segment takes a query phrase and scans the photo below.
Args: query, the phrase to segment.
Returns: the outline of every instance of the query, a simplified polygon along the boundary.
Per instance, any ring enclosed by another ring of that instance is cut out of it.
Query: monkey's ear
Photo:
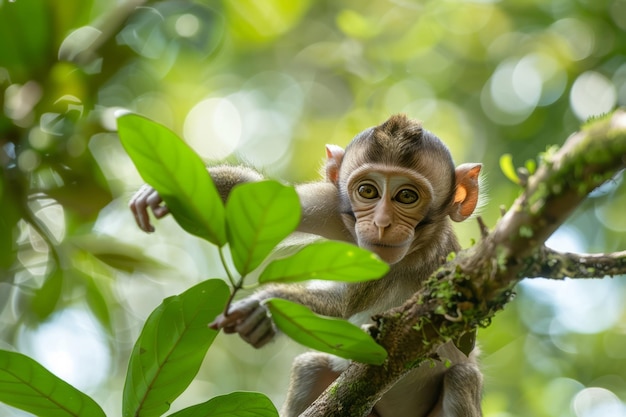
[[[326,151],[327,159],[325,167],[326,171],[326,179],[336,185],[339,179],[339,173],[343,157],[345,153],[344,149],[337,145],[326,144]]]
[[[472,214],[476,207],[479,195],[479,176],[482,166],[480,163],[466,163],[458,166],[455,171],[456,182],[456,186],[453,204],[450,214],[451,219],[457,222],[465,220]]]

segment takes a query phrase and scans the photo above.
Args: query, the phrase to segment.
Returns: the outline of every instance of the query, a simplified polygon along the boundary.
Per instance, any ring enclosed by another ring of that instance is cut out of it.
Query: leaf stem
[[[226,261],[225,255],[223,250],[224,246],[220,246],[218,249],[220,260],[223,266],[227,276],[230,283],[234,290],[237,286],[238,286],[234,279],[233,275],[230,270]]]
[[[224,309],[223,316],[227,316],[231,304],[235,296],[239,290],[243,288],[244,278],[245,280],[245,275],[241,277],[238,281],[236,281],[227,264],[225,255],[223,250],[224,246],[220,246],[218,249],[220,259],[232,288],[232,290]]]

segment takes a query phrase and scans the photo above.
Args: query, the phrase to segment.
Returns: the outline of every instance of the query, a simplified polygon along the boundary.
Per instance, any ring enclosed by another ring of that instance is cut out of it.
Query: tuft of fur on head
[[[365,130],[357,135],[346,148],[346,157],[341,167],[340,182],[345,186],[346,174],[352,172],[357,168],[366,164],[380,164],[400,167],[416,171],[425,176],[433,183],[433,187],[438,190],[450,190],[447,197],[439,200],[449,202],[453,195],[455,182],[454,163],[447,147],[437,136],[424,129],[421,122],[409,119],[405,114],[397,114],[392,116],[380,125]],[[442,210],[446,208],[442,206],[438,208]]]

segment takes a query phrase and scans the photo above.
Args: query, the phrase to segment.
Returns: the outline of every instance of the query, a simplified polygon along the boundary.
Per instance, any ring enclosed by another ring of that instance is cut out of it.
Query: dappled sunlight
[[[605,285],[598,284],[597,280],[583,280],[567,279],[563,281],[540,279],[524,280],[521,285],[524,293],[528,292],[528,303],[526,307],[522,306],[524,312],[522,316],[527,326],[537,333],[555,335],[571,332],[584,333],[597,333],[608,330],[620,322],[623,314],[619,306],[623,303],[623,294],[619,291],[621,287],[619,283],[610,279],[605,279]],[[548,247],[563,252],[585,252],[583,243],[583,236],[573,228],[565,226],[557,230],[554,234],[546,243]],[[543,303],[554,311],[552,317],[544,314],[538,317],[535,303]]]
[[[52,316],[48,321],[37,326],[24,326],[19,329],[16,346],[19,350],[31,356],[48,368],[53,373],[74,385],[87,392],[93,392],[100,387],[110,375],[113,366],[111,353],[104,331],[97,321],[83,308],[72,308],[60,311]]]
[[[626,417],[626,404],[620,401],[616,395],[607,389],[592,387],[580,391],[575,397],[572,404],[576,417],[602,417],[606,416],[617,417]]]
[[[570,93],[570,100],[573,111],[580,120],[586,120],[592,116],[604,114],[613,109],[616,104],[617,97],[615,87],[611,81],[603,75],[597,72],[589,71],[582,74],[575,80]]]

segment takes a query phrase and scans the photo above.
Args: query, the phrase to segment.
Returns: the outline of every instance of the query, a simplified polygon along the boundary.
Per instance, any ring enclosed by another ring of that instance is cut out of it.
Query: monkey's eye
[[[417,193],[415,191],[408,189],[401,189],[396,195],[394,199],[400,203],[405,204],[411,204],[417,201],[419,197]]]
[[[358,187],[358,194],[362,197],[366,199],[374,199],[378,197],[379,195],[378,190],[372,185],[368,184],[364,184]]]

